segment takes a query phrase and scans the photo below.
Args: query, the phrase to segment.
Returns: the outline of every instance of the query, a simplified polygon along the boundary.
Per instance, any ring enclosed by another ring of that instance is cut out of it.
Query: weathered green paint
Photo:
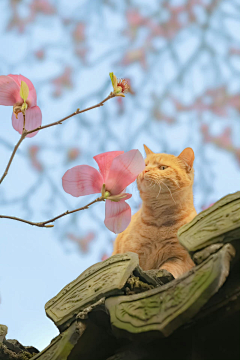
[[[142,292],[147,291],[154,288],[154,286],[141,281],[139,278],[132,275],[126,282],[125,291],[127,295],[132,294],[138,293]]]
[[[134,271],[134,273],[133,274],[141,280],[156,287],[156,286],[163,285],[173,280],[174,278],[167,270],[163,269],[155,269],[144,271],[138,266]]]
[[[230,261],[235,253],[234,249],[231,244],[226,244],[217,253],[213,254],[202,263],[191,270],[180,278],[160,287],[135,295],[111,297],[106,300],[105,305],[109,312],[114,333],[118,334],[120,328],[121,336],[132,337],[129,333],[133,334],[142,333],[146,333],[150,331],[157,331],[164,336],[168,336],[181,325],[189,321],[222,285],[228,276]]]
[[[85,308],[94,303],[101,298],[107,296],[118,294],[123,294],[122,288],[123,288],[127,280],[139,263],[138,255],[134,253],[129,252],[124,254],[117,254],[102,262],[95,264],[82,273],[80,276],[65,287],[52,299],[44,306],[48,317],[53,320],[56,325],[61,331],[69,325],[73,320],[76,314]]]
[[[54,339],[52,341],[48,347],[47,347],[41,352],[33,357],[31,360],[67,360],[70,353],[86,329],[86,325],[80,322],[75,321],[70,327]]]
[[[217,201],[214,205],[198,214],[191,222],[181,227],[178,232],[178,238],[181,244],[190,252],[194,252],[207,246],[216,243],[225,243],[240,239],[240,191],[236,192],[236,193],[228,195]]]
[[[222,248],[224,244],[220,243],[215,243],[217,244],[213,244],[201,250],[194,253],[193,258],[194,263],[197,265],[201,263],[205,260],[212,254],[216,253],[218,250]]]
[[[8,331],[8,327],[5,325],[0,324],[0,342],[2,342],[5,337],[6,336]]]

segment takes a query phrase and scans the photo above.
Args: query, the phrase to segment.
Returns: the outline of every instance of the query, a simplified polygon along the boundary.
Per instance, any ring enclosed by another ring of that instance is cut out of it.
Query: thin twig
[[[99,103],[83,110],[78,109],[73,113],[66,117],[58,121],[48,124],[44,126],[39,126],[39,127],[32,130],[27,131],[25,128],[25,115],[23,115],[24,120],[23,127],[23,131],[21,136],[18,142],[14,148],[13,152],[11,156],[7,166],[0,180],[0,185],[2,182],[7,174],[13,159],[17,150],[21,143],[27,135],[40,130],[53,126],[61,124],[66,120],[76,115],[90,110],[104,105],[105,102],[112,98],[116,96],[115,94],[111,92],[109,96]]]
[[[20,138],[18,142],[15,146],[12,154],[9,161],[7,166],[0,180],[0,185],[8,173],[8,171],[15,155],[17,150],[21,143],[24,139],[26,137],[27,133],[26,129],[24,129]]]
[[[33,222],[23,219],[11,216],[4,215],[0,215],[0,218],[5,218],[14,220],[26,223],[33,226],[41,227],[45,227],[47,228],[55,226],[53,225],[46,225],[53,222],[60,218],[69,214],[73,213],[87,209],[93,204],[97,202],[104,201],[104,199],[102,196],[95,199],[95,200],[84,206],[80,208],[70,211],[67,210],[67,211],[49,220],[42,222]]]
[[[27,134],[30,134],[36,131],[39,131],[46,128],[57,125],[64,123],[62,122],[78,114],[80,114],[87,111],[91,110],[95,108],[103,106],[106,101],[116,96],[117,95],[113,95],[115,94],[111,92],[109,96],[104,99],[104,100],[97,104],[88,108],[82,110],[78,109],[73,113],[66,117],[58,121],[48,124],[44,126],[39,126],[38,128],[28,131]]]

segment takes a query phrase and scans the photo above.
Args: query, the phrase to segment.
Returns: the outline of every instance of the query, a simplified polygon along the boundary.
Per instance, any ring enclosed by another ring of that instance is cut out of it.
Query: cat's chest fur
[[[129,251],[136,252],[139,256],[140,266],[145,270],[156,268],[158,268],[171,257],[179,256],[179,253],[186,252],[181,246],[177,238],[177,232],[180,227],[188,222],[196,215],[194,212],[186,217],[177,219],[169,216],[159,216],[159,219],[149,219],[143,216],[141,209],[132,217],[131,222],[127,229],[116,238],[114,249],[114,253],[123,253]]]

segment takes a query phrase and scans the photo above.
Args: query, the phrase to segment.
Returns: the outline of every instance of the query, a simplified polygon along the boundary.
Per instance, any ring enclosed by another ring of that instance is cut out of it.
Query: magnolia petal
[[[27,100],[28,105],[29,103],[29,107],[31,107],[36,106],[37,102],[37,96],[36,91],[34,87],[34,86],[30,80],[22,75],[15,75],[9,74],[8,76],[12,78],[19,86],[19,88],[20,88],[21,84],[21,81],[24,81],[28,86],[29,90],[29,94]],[[19,90],[19,94],[20,93],[20,89]],[[21,102],[22,100],[20,96]]]
[[[42,125],[42,114],[40,109],[37,105],[26,110],[25,121],[25,126],[26,130],[32,130]],[[23,115],[20,111],[20,113],[18,113],[18,120],[13,112],[12,116],[12,122],[13,128],[21,134],[22,134],[23,126]],[[34,136],[39,132],[37,131],[34,132],[25,136],[30,138]]]
[[[22,75],[15,75],[9,74],[8,76],[12,78],[19,86],[19,89],[21,85],[21,81],[24,81],[27,85],[29,89],[29,94],[27,100],[28,105],[29,103],[29,107],[32,107],[37,105],[37,94],[32,82],[29,79]],[[22,98],[20,96],[20,98],[22,102]],[[19,90],[19,95],[20,93],[20,88]]]
[[[142,172],[145,167],[145,163],[143,158],[141,154],[138,150],[131,150],[116,157],[112,162],[106,181],[106,189],[113,195],[119,194],[130,184],[137,178],[138,174]]]
[[[70,169],[63,175],[62,180],[62,184],[64,191],[76,197],[97,193],[101,192],[102,185],[103,183],[103,179],[100,173],[94,168],[90,166],[86,165],[79,165]]]
[[[120,194],[123,195],[124,195],[124,200],[126,200],[132,197],[132,194],[123,192],[123,193]]]
[[[20,91],[20,95],[21,97],[24,101],[25,103],[29,95],[29,88],[27,84],[25,83],[27,82],[21,81]]]
[[[105,225],[108,229],[116,234],[121,232],[125,230],[129,224],[131,220],[131,209],[129,205],[124,201],[126,200],[122,200],[118,202],[113,202],[109,200],[106,200],[105,213],[105,222],[104,220]]]
[[[116,195],[111,195],[106,198],[106,199],[116,202],[118,202],[122,200],[126,200],[132,197],[132,194],[126,193],[123,192],[123,193]]]
[[[109,73],[111,80],[114,91],[115,91],[115,90],[117,86],[117,78],[113,72],[111,73]]]
[[[109,151],[111,152],[106,152],[95,156],[93,157],[94,159],[97,163],[99,167],[100,173],[101,173],[103,177],[103,181],[105,182],[105,178],[106,180],[110,168],[113,160],[116,157],[124,153],[124,151]]]
[[[11,106],[18,102],[22,102],[22,100],[20,96],[20,87],[11,77],[3,75],[1,75],[0,78],[0,105]]]

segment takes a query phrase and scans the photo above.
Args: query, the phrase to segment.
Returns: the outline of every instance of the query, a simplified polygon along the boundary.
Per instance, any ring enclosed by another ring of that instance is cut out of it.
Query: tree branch
[[[33,222],[23,219],[11,216],[4,215],[0,215],[0,218],[5,218],[14,220],[26,223],[33,226],[41,227],[45,227],[47,228],[55,226],[53,225],[46,225],[53,222],[60,218],[69,214],[73,213],[87,209],[93,204],[97,202],[104,201],[104,199],[102,196],[95,199],[95,200],[84,206],[80,208],[74,210],[68,211],[68,210],[65,212],[49,220],[42,222]]]
[[[76,115],[90,110],[95,108],[103,106],[105,102],[112,98],[116,96],[113,92],[111,92],[108,97],[107,96],[104,100],[97,104],[88,108],[82,110],[78,109],[73,113],[66,117],[58,121],[42,126],[39,127],[29,131],[25,129],[25,115],[24,118],[23,131],[21,136],[18,142],[14,148],[13,152],[11,156],[7,166],[0,180],[0,185],[2,182],[7,174],[12,162],[17,150],[21,143],[27,135],[37,131],[39,131],[46,128],[61,124],[68,119]]]
[[[95,108],[103,106],[105,102],[112,98],[116,96],[115,94],[111,92],[109,96],[104,99],[104,100],[97,104],[88,108],[82,110],[78,109],[73,113],[66,117],[58,121],[48,124],[44,126],[41,126],[35,129],[28,131],[27,130],[27,134],[30,134],[36,131],[39,131],[46,128],[61,124],[66,120],[78,114],[80,114],[87,111],[91,110]]]
[[[0,185],[8,173],[8,171],[15,155],[17,150],[21,143],[24,139],[26,137],[27,133],[26,129],[24,129],[20,138],[18,142],[15,146],[12,154],[9,161],[7,166],[0,180]]]

